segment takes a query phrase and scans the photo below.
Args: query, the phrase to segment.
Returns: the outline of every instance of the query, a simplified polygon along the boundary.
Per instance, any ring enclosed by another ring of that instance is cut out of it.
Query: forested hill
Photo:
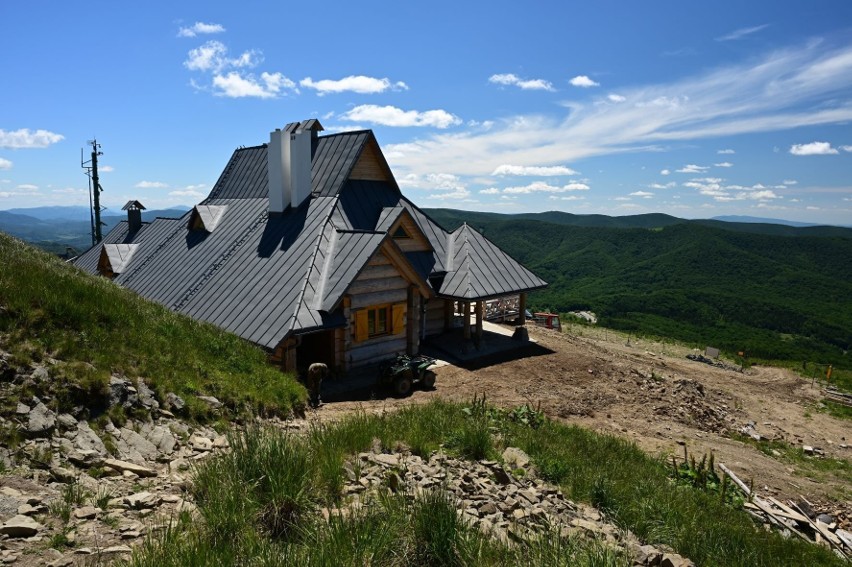
[[[819,361],[851,366],[846,354],[852,340],[852,230],[844,229],[851,237],[807,235],[807,230],[835,228],[831,227],[799,228],[765,225],[792,231],[798,236],[781,236],[723,229],[658,214],[616,218],[605,217],[595,226],[577,226],[532,220],[523,215],[502,215],[433,209],[426,212],[450,230],[462,219],[482,230],[484,234],[550,283],[550,288],[532,295],[532,305],[561,312],[589,308],[598,314],[603,325],[717,346],[732,352],[745,350],[757,358]],[[645,228],[620,228],[600,225],[610,221],[614,223],[644,223]],[[544,213],[545,218],[579,218],[561,213]],[[592,222],[588,215],[579,219]],[[668,219],[679,222],[659,223]]]
[[[424,209],[429,215],[448,229],[453,229],[463,222],[476,226],[488,222],[531,220],[569,226],[619,228],[658,228],[681,224],[708,226],[725,230],[781,236],[808,236],[852,238],[852,228],[833,226],[794,226],[751,221],[745,222],[734,222],[710,219],[684,219],[661,213],[654,213],[616,217],[596,214],[585,214],[581,215],[555,211],[532,213],[508,214],[466,211],[435,208],[437,209]]]

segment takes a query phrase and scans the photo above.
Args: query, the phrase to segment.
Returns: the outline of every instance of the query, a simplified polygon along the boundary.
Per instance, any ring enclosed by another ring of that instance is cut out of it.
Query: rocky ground
[[[852,515],[849,484],[840,477],[786,462],[733,437],[734,432],[811,448],[813,459],[850,459],[848,424],[818,411],[821,392],[793,374],[780,369],[758,368],[742,373],[684,358],[690,352],[670,345],[625,343],[617,339],[570,335],[530,329],[538,345],[525,356],[482,363],[475,368],[439,367],[437,389],[399,400],[388,398],[328,403],[303,419],[277,425],[299,429],[314,421],[334,420],[353,411],[383,412],[408,403],[423,403],[437,396],[466,402],[485,393],[489,402],[510,408],[527,402],[556,419],[628,438],[652,453],[682,454],[683,446],[697,456],[711,451],[743,479],[752,479],[759,493],[780,499],[804,497],[848,531]],[[84,411],[58,415],[53,412],[47,365],[18,369],[8,368],[0,351],[0,428],[5,438],[0,453],[0,563],[16,565],[91,565],[123,558],[151,532],[160,529],[181,512],[196,512],[186,492],[193,464],[227,448],[227,437],[210,428],[191,426],[175,416],[184,402],[172,394],[159,401],[143,381],[131,382],[115,375],[110,382],[111,405],[141,416],[120,426],[106,419],[88,421]],[[639,564],[689,565],[669,550],[651,548],[606,522],[598,511],[566,500],[557,489],[539,480],[521,452],[504,455],[507,467],[491,462],[466,463],[438,453],[426,461],[403,451],[395,454],[363,453],[349,462],[347,491],[352,507],[366,503],[371,492],[382,486],[410,494],[437,487],[452,492],[465,518],[509,542],[544,524],[621,548]],[[42,398],[22,396],[22,391],[43,391]],[[527,474],[517,476],[508,471],[521,467]],[[214,408],[220,403],[210,396],[204,400]]]

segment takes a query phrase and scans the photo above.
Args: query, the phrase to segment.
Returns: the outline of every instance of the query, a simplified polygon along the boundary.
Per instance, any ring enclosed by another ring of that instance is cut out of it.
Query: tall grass
[[[63,367],[51,367],[52,379],[67,384],[68,400],[59,395],[59,402],[72,406],[81,395],[90,404],[105,396],[110,373],[143,378],[162,396],[170,391],[186,398],[197,417],[206,417],[207,405],[193,402],[196,394],[215,395],[232,411],[285,415],[293,406],[305,403],[305,390],[290,376],[283,375],[268,365],[263,351],[241,339],[207,324],[176,314],[161,306],[145,300],[105,279],[91,276],[0,232],[0,334],[8,335],[4,349],[12,351],[17,363],[26,364],[48,356],[72,363]]]
[[[842,561],[823,548],[759,529],[744,511],[724,505],[717,496],[671,482],[665,462],[649,457],[628,441],[546,421],[533,428],[495,411],[474,411],[456,404],[438,401],[382,416],[353,415],[335,424],[315,428],[302,438],[275,430],[253,429],[232,440],[232,451],[204,462],[196,472],[194,490],[203,522],[185,524],[156,536],[130,562],[137,567],[160,565],[499,565],[630,565],[629,560],[603,545],[562,537],[553,530],[520,545],[508,546],[473,529],[456,515],[456,504],[443,493],[427,493],[415,501],[387,493],[371,500],[361,508],[347,508],[339,493],[344,459],[377,443],[387,449],[403,444],[425,455],[442,445],[461,456],[480,446],[478,432],[486,421],[489,429],[498,431],[502,446],[518,446],[528,452],[544,477],[558,484],[572,499],[598,504],[617,525],[630,530],[649,543],[669,545],[700,565],[845,565]],[[316,511],[324,505],[333,511],[327,523]],[[498,450],[492,435],[486,448],[489,455]],[[457,443],[459,439],[476,439],[474,444]]]

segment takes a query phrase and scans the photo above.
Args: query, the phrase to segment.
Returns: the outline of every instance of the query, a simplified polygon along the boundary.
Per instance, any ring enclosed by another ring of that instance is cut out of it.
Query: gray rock
[[[132,553],[132,549],[128,546],[124,545],[117,545],[101,549],[100,553],[105,555],[124,554],[128,554]]]
[[[149,409],[159,409],[159,403],[156,399],[155,392],[146,385],[142,378],[138,378],[137,383],[137,390],[139,402],[145,407]]]
[[[206,403],[210,408],[215,410],[220,408],[224,405],[218,399],[212,396],[197,396],[197,399]]]
[[[25,415],[29,414],[32,408],[29,406],[18,401],[16,410],[16,414],[21,415]]]
[[[43,366],[35,366],[31,374],[31,378],[39,382],[43,382],[49,380],[49,374],[48,369]]]
[[[123,473],[125,471],[133,473],[141,477],[153,477],[157,476],[157,472],[151,469],[134,463],[113,459],[106,459],[104,462],[104,466],[118,471]]]
[[[123,428],[119,430],[120,437],[117,443],[120,455],[126,460],[141,463],[146,461],[155,459],[158,455],[158,451],[157,447],[143,436],[128,428]]]
[[[525,452],[518,448],[514,447],[508,447],[503,451],[502,456],[507,465],[511,466],[513,468],[526,468],[530,462],[530,457]]]
[[[166,404],[166,409],[170,409],[174,411],[179,411],[183,410],[186,406],[185,401],[179,396],[171,392],[166,394],[165,406]]]
[[[57,420],[58,424],[64,429],[68,430],[73,429],[77,427],[77,421],[72,415],[65,413],[58,415]]]
[[[147,491],[136,493],[124,497],[123,501],[129,508],[137,510],[156,508],[161,503],[161,499],[159,496]]]
[[[12,538],[23,538],[35,536],[44,527],[29,516],[17,515],[4,522],[0,528],[0,535],[6,535]]]
[[[102,466],[104,461],[104,456],[95,450],[88,450],[82,449],[69,453],[67,456],[68,461],[77,466],[85,468],[96,467]]]
[[[671,553],[666,553],[663,557],[660,563],[660,567],[695,567],[693,562],[677,554]]]
[[[206,437],[199,435],[193,435],[189,440],[189,445],[196,451],[201,452],[205,452],[212,451],[213,447],[213,441]]]
[[[24,433],[30,437],[48,437],[55,427],[56,421],[54,412],[47,408],[40,400],[37,405],[28,413],[28,422]]]
[[[107,455],[106,447],[101,439],[90,427],[86,421],[79,421],[77,428],[77,433],[73,439],[74,445],[78,450],[85,451],[94,451],[101,455]]]
[[[158,425],[153,427],[147,436],[148,441],[152,443],[157,449],[161,453],[169,455],[173,453],[177,442],[176,438],[168,428],[163,426]]]
[[[91,519],[96,517],[101,510],[98,508],[91,506],[84,506],[74,510],[73,514],[75,518],[80,519]]]
[[[74,470],[59,466],[51,466],[49,470],[51,478],[55,481],[61,483],[66,483],[66,484],[75,482],[77,476]]]
[[[115,376],[111,376],[109,388],[110,392],[110,405],[113,406],[119,405],[125,408],[131,408],[139,402],[139,397],[136,389],[129,380]]]

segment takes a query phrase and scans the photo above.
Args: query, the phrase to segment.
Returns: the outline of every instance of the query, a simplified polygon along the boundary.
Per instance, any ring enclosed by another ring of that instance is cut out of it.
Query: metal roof
[[[343,295],[387,237],[389,228],[406,211],[414,219],[434,250],[403,255],[424,281],[431,277],[437,294],[466,300],[536,289],[546,284],[468,226],[448,234],[400,193],[394,182],[354,180],[347,179],[367,143],[374,139],[370,130],[319,137],[312,157],[312,194],[299,208],[288,207],[282,214],[268,215],[267,145],[237,149],[206,199],[178,219],[158,218],[129,235],[126,222],[119,223],[106,237],[103,244],[136,246],[114,281],[176,311],[216,325],[270,349],[287,336],[346,324],[338,307]],[[74,263],[88,272],[96,273],[101,244],[81,255]],[[199,215],[205,230],[190,230],[193,215]]]

